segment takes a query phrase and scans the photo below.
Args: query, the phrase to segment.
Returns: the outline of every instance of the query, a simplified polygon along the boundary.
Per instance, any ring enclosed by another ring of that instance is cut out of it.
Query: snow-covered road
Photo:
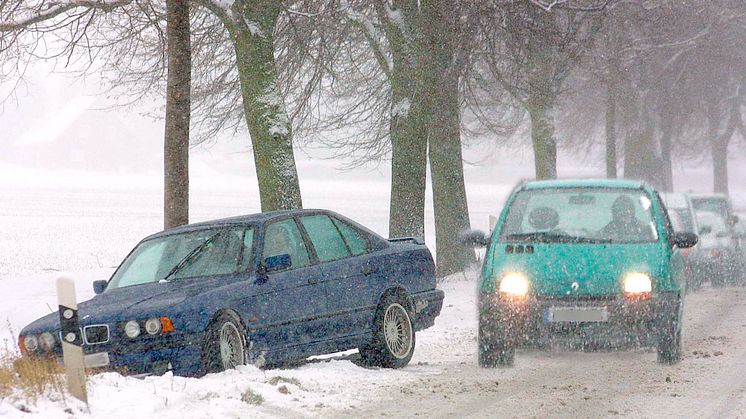
[[[654,352],[649,350],[592,353],[574,352],[526,351],[517,353],[515,367],[505,369],[485,370],[476,366],[476,316],[473,304],[457,308],[451,306],[468,302],[463,294],[466,283],[446,285],[449,306],[443,317],[444,322],[419,340],[418,359],[426,359],[440,372],[409,383],[386,388],[386,393],[353,410],[336,411],[332,416],[358,415],[364,417],[381,416],[476,417],[606,417],[620,415],[626,417],[744,417],[746,413],[746,288],[705,289],[686,298],[683,360],[675,366],[663,366],[656,363]]]
[[[450,278],[440,286],[446,291],[445,306],[434,327],[418,334],[417,347],[411,365],[401,370],[366,369],[354,364],[355,354],[343,354],[286,369],[262,370],[250,366],[200,379],[165,376],[141,380],[110,373],[96,375],[89,381],[90,413],[69,399],[65,402],[54,395],[33,405],[12,397],[0,401],[0,417],[70,417],[64,410],[70,407],[77,417],[111,418],[156,416],[160,418],[205,417],[401,417],[603,417],[620,415],[626,417],[737,417],[746,415],[746,288],[705,289],[686,298],[684,334],[685,356],[676,366],[657,365],[654,352],[643,350],[598,353],[525,351],[517,353],[515,368],[482,370],[476,365],[475,273]],[[50,287],[44,286],[44,282],[52,283],[53,274],[42,277],[0,281],[0,307],[7,307],[0,315],[18,325],[54,297]],[[13,296],[29,294],[27,310],[9,310]],[[84,285],[104,272],[79,274],[79,294],[91,295]]]

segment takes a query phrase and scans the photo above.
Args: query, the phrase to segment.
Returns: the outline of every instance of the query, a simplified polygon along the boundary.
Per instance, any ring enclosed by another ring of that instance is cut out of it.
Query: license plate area
[[[88,354],[84,356],[84,364],[86,368],[96,368],[108,366],[110,363],[109,355],[108,352],[102,352],[98,353]]]
[[[549,322],[571,322],[575,323],[586,322],[608,322],[608,309],[605,307],[548,307],[545,313],[545,320]]]

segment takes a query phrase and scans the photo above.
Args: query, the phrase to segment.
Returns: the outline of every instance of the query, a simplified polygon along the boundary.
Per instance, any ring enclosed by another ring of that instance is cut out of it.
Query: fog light
[[[505,275],[500,282],[499,289],[500,295],[505,298],[512,300],[518,300],[523,298],[527,295],[529,286],[528,278],[524,274],[517,272],[512,272]]]
[[[162,324],[159,318],[151,318],[146,321],[145,325],[145,329],[149,335],[155,335],[161,332],[162,326]]]
[[[53,335],[49,332],[45,332],[40,335],[39,340],[39,344],[41,348],[45,351],[50,351],[54,348],[55,344],[55,339]]]
[[[141,331],[139,324],[135,321],[129,321],[125,324],[124,329],[124,331],[126,335],[130,338],[135,338],[140,335]]]

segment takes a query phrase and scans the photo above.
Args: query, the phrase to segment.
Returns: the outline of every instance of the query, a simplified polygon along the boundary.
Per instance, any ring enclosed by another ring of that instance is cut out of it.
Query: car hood
[[[622,282],[625,275],[631,272],[639,272],[646,273],[656,280],[667,279],[663,266],[668,257],[665,253],[665,249],[660,243],[640,244],[612,244],[550,243],[516,244],[496,243],[492,258],[492,271],[483,273],[490,276],[483,278],[485,291],[494,291],[500,278],[508,272],[521,272],[529,278],[531,292],[539,296],[558,296],[583,295],[590,296],[613,295],[622,293]],[[505,252],[507,246],[513,246],[512,253]],[[516,247],[523,247],[523,251],[519,253],[515,252]],[[526,251],[527,246],[532,247],[531,252]]]
[[[186,300],[204,291],[204,282],[182,280],[167,282],[146,284],[111,290],[96,296],[89,300],[78,304],[78,308],[81,325],[108,323],[133,319],[138,319],[162,313],[165,309],[182,303]],[[60,328],[58,311],[47,315],[31,323],[22,330],[22,334],[37,333],[49,330],[56,330]]]

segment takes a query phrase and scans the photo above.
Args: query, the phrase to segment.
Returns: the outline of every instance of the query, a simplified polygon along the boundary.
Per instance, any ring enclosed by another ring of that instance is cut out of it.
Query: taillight
[[[719,256],[719,251],[716,249],[711,249],[711,253],[710,251],[711,257],[715,258]]]

